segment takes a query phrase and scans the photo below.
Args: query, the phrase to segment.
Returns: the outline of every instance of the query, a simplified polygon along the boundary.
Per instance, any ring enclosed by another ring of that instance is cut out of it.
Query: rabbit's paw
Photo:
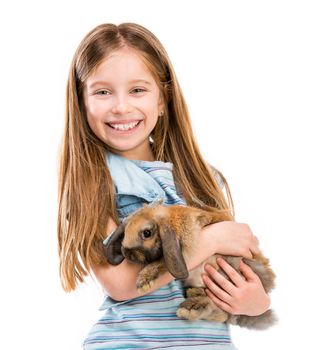
[[[145,293],[149,292],[152,287],[154,283],[154,280],[150,279],[149,276],[146,276],[140,275],[137,280],[136,286],[139,293]]]
[[[138,274],[136,286],[139,293],[145,293],[149,292],[153,285],[155,280],[163,269],[163,264],[160,262],[155,262],[148,265],[140,271],[141,272]]]
[[[219,322],[225,322],[228,318],[228,314],[223,311],[216,306],[208,297],[193,297],[187,299],[182,303],[177,311],[177,315],[178,317],[190,320],[197,320],[202,319],[214,321]]]
[[[186,292],[187,298],[200,297],[205,297],[207,296],[203,288],[191,287],[192,288],[188,288]]]
[[[196,320],[200,319],[203,313],[209,306],[209,301],[205,298],[197,297],[188,298],[188,299],[182,303],[177,311],[177,316],[181,318],[192,320]]]

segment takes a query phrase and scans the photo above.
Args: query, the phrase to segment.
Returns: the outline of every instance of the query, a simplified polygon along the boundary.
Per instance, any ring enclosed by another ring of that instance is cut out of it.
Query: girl
[[[184,300],[183,289],[181,281],[175,281],[168,272],[160,277],[149,294],[139,295],[134,284],[141,266],[124,261],[118,266],[111,266],[106,263],[101,252],[101,241],[128,215],[144,204],[162,198],[166,205],[180,203],[208,209],[212,207],[229,209],[221,188],[225,186],[230,204],[231,198],[226,181],[219,172],[209,166],[202,157],[194,138],[186,104],[172,66],[162,45],[151,32],[137,24],[126,23],[118,26],[111,24],[100,25],[87,34],[76,51],[71,67],[67,87],[67,112],[60,167],[58,231],[59,242],[60,272],[63,288],[70,292],[92,271],[108,295],[101,307],[105,314],[93,327],[84,342],[84,349],[224,349],[234,349],[227,324],[200,321],[192,322],[177,318],[175,313],[179,304]],[[210,266],[206,266],[207,276],[202,276],[207,286],[207,293],[218,306],[231,313],[255,315],[265,312],[269,305],[269,300],[258,278],[247,265],[242,264],[243,278],[221,259],[220,264],[233,283],[229,282]],[[207,226],[202,231],[196,245],[198,254],[186,262],[190,271],[209,256],[216,253],[252,257],[252,253],[258,253],[258,242],[247,225],[230,221]]]

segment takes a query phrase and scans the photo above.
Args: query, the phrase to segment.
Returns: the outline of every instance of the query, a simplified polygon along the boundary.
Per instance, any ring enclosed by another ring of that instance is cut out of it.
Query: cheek
[[[158,115],[159,109],[159,103],[158,98],[155,97],[157,96],[153,96],[151,97],[146,99],[142,99],[134,101],[135,103],[135,107],[142,110],[148,115],[153,117]]]
[[[102,118],[103,115],[105,110],[105,106],[101,103],[98,102],[100,101],[93,101],[89,103],[86,106],[87,115],[88,119],[94,120],[98,120]]]
[[[97,122],[95,118],[89,113],[87,111],[87,121],[89,126],[94,133],[96,133],[98,129],[97,129],[96,125],[97,127]]]
[[[104,124],[105,118],[105,106],[103,106],[103,104],[98,101],[93,101],[95,102],[88,103],[86,107],[86,111],[87,121],[91,129],[94,133],[98,135],[99,131]]]
[[[159,111],[158,104],[156,100],[154,98],[154,100],[149,102],[148,104],[144,106],[144,111],[148,118],[149,123],[151,123],[154,127],[156,124],[158,119]]]
[[[86,114],[87,121],[90,128],[97,137],[103,141],[106,141],[103,139],[104,125],[103,114],[95,105],[94,108],[91,107],[87,109]]]

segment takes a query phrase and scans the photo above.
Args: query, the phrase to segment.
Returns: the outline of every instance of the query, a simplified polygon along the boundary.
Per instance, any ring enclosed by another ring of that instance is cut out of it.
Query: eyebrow
[[[130,84],[142,83],[147,85],[151,85],[152,84],[148,81],[143,79],[135,79],[128,82]],[[93,88],[98,85],[104,85],[109,83],[106,81],[96,81],[89,85],[89,88]]]

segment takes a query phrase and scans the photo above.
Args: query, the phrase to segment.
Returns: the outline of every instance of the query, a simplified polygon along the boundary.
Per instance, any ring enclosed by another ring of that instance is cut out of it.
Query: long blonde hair
[[[228,203],[214,177],[214,171],[203,159],[194,137],[186,104],[171,63],[165,50],[159,41],[150,31],[139,25],[131,23],[124,23],[117,26],[113,24],[103,24],[95,28],[85,36],[75,53],[69,73],[66,96],[66,116],[64,133],[61,148],[59,176],[59,193],[58,234],[60,265],[60,275],[63,288],[67,291],[75,289],[78,283],[82,282],[93,266],[104,262],[99,245],[106,235],[106,228],[110,217],[118,224],[112,179],[104,157],[109,148],[91,130],[87,121],[83,93],[86,80],[96,67],[112,52],[126,46],[137,51],[151,72],[159,87],[166,106],[164,116],[159,118],[158,122],[152,133],[153,142],[152,147],[156,160],[174,163],[174,176],[177,185],[189,205],[209,209],[214,208],[229,209],[229,202],[232,210],[232,201],[226,180],[222,177],[226,187]]]

